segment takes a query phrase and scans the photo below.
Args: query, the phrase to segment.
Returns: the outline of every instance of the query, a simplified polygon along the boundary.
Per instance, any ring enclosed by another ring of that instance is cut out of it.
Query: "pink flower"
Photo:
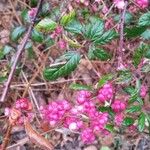
[[[123,9],[125,5],[125,4],[124,0],[114,0],[114,2],[115,6],[119,9]]]
[[[106,101],[110,101],[111,98],[112,100],[113,94],[113,88],[111,84],[108,83],[106,84],[99,90],[98,95],[97,97],[100,102],[104,103]]]
[[[115,100],[115,102],[111,105],[111,109],[112,108],[114,112],[119,113],[125,110],[126,108],[126,103],[120,100]]]
[[[124,117],[122,113],[119,113],[115,115],[114,121],[117,126],[121,126],[121,125],[123,121]]]
[[[37,10],[37,8],[32,8],[32,9],[28,11],[28,14],[31,20],[32,19],[35,17]]]
[[[95,135],[92,130],[93,129],[88,128],[84,129],[81,133],[81,138],[84,143],[89,144],[93,143],[95,140]]]
[[[148,7],[149,3],[149,1],[147,0],[135,0],[136,3],[142,8],[143,8],[143,9]]]
[[[62,33],[63,29],[61,26],[59,26],[55,29],[55,33],[58,35],[60,35]]]
[[[140,91],[140,96],[143,98],[145,98],[146,95],[148,90],[147,86],[142,85]]]
[[[31,109],[31,104],[27,98],[20,98],[22,99],[18,99],[15,104],[15,108],[18,109],[27,110]]]
[[[67,45],[66,41],[62,39],[63,40],[59,40],[58,42],[58,46],[60,49],[64,49],[68,46]]]
[[[11,112],[11,109],[7,107],[6,107],[4,111],[5,116],[9,116]]]

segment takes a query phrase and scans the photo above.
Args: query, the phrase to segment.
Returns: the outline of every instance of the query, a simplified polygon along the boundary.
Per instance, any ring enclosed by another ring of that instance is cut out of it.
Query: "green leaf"
[[[31,37],[33,41],[37,42],[42,43],[44,38],[43,34],[39,32],[35,29],[32,31],[32,33]]]
[[[95,40],[94,39],[94,43],[98,45],[102,45],[107,43],[111,41],[112,39],[116,38],[117,34],[114,30],[108,30],[108,31],[103,34],[103,35],[99,37]]]
[[[105,74],[107,75],[102,76],[98,83],[98,86],[101,87],[108,82],[108,81],[113,79],[114,75],[110,74]]]
[[[33,50],[33,46],[32,42],[28,42],[25,47],[26,51],[27,49],[28,59],[32,59],[35,58],[35,52]]]
[[[47,36],[44,41],[45,41],[46,47],[50,47],[51,46],[54,44],[54,40],[49,37],[51,36]]]
[[[101,37],[102,34],[104,30],[104,24],[102,20],[96,17],[91,17],[89,18],[90,22],[91,23],[86,24],[84,28],[83,32],[86,38],[88,38],[92,40],[93,41],[100,37]]]
[[[145,44],[144,43],[140,44],[140,45],[135,51],[133,55],[133,64],[137,67],[141,61],[141,60],[144,56],[148,48],[149,47]]]
[[[64,16],[63,15],[60,21],[60,24],[64,26],[65,26],[73,20],[75,19],[75,16],[76,14],[74,10],[70,11],[67,15],[66,13]]]
[[[45,69],[43,74],[45,79],[48,80],[56,80],[57,78],[66,76],[76,69],[76,68],[79,63],[80,59],[80,55],[77,53],[73,51],[71,51],[63,55],[63,57],[68,60],[67,61],[64,65],[61,65],[54,67],[47,68]]]
[[[129,27],[125,28],[124,33],[125,31],[125,36],[128,38],[132,38],[140,36],[146,29],[146,27],[144,26],[141,27],[137,26],[132,26],[134,27]]]
[[[130,87],[125,87],[123,90],[127,93],[131,95],[134,93],[135,93],[135,88],[132,86],[128,86]]]
[[[49,15],[51,8],[50,2],[45,2],[42,6],[42,8],[40,14],[41,16],[45,16]]]
[[[6,76],[0,76],[0,83],[2,83],[8,78]]]
[[[13,42],[14,42],[18,41],[20,37],[24,34],[26,30],[25,27],[21,26],[17,27],[11,32],[11,33],[10,37]]]
[[[30,3],[31,7],[36,7],[37,5],[38,0],[30,0]]]
[[[125,111],[128,113],[132,113],[141,111],[141,106],[137,106],[139,105],[136,106],[132,106]]]
[[[96,59],[96,57],[93,52],[95,49],[95,45],[91,44],[89,47],[88,53],[88,57],[91,61],[92,60]]]
[[[71,22],[66,25],[68,26],[65,26],[65,29],[69,32],[77,34],[82,34],[82,28],[83,28],[81,23],[79,21],[75,20],[71,21]]]
[[[114,130],[114,126],[111,124],[107,124],[105,127],[105,129],[111,132],[115,131]]]
[[[30,22],[30,19],[28,14],[28,10],[26,9],[24,9],[21,13],[21,17],[23,22],[25,23]]]
[[[111,107],[100,106],[98,109],[100,112],[105,112],[109,113],[113,118],[114,116],[114,112],[111,108]]]
[[[150,59],[150,48],[146,51],[145,56],[146,58]]]
[[[132,22],[133,21],[133,17],[131,13],[127,12],[125,14],[125,24],[128,24]],[[116,15],[114,18],[115,21],[117,22],[121,21],[120,20],[121,15]]]
[[[150,62],[148,63],[143,66],[141,71],[145,73],[146,73],[150,72]]]
[[[41,20],[35,27],[36,30],[37,28],[37,31],[42,32],[48,32],[52,31],[57,27],[57,23],[52,20],[49,18],[45,18]]]
[[[0,50],[0,59],[3,59],[5,56],[6,55],[10,53],[12,51],[14,51],[14,48],[8,45],[6,45],[1,49]]]
[[[141,133],[144,129],[145,127],[145,119],[146,117],[144,113],[142,112],[139,117],[138,122],[138,129]]]
[[[143,14],[139,19],[138,25],[141,26],[150,26],[150,12],[146,12],[148,13]]]
[[[147,29],[146,31],[141,34],[141,37],[145,40],[150,40],[150,29]]]
[[[73,83],[69,86],[70,89],[77,90],[90,90],[91,92],[92,88],[91,86],[84,85]]]
[[[102,61],[106,61],[106,60],[110,59],[110,54],[104,50],[99,48],[96,48],[93,52],[93,53],[96,57]]]
[[[134,119],[130,117],[126,117],[123,122],[124,127],[125,126],[129,126],[133,124],[134,123]]]
[[[128,70],[122,70],[118,72],[119,77],[116,79],[116,83],[118,84],[122,84],[129,83],[131,81],[132,77],[132,75],[130,71]]]
[[[102,150],[112,150],[110,148],[106,146],[103,146],[99,149]]]

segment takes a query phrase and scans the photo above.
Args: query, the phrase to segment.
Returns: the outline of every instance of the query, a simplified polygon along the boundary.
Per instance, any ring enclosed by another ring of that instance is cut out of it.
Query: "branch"
[[[118,68],[122,63],[123,65],[123,51],[124,37],[124,30],[125,16],[126,11],[128,3],[129,2],[125,1],[125,5],[121,16],[120,27],[120,38],[119,43],[118,58]]]
[[[18,45],[18,50],[16,54],[15,59],[13,64],[9,75],[7,81],[4,86],[5,86],[4,90],[1,97],[0,102],[4,102],[10,86],[10,84],[12,80],[14,73],[16,69],[17,64],[20,58],[22,53],[24,50],[26,44],[31,34],[31,32],[32,30],[37,16],[43,0],[39,0],[37,7],[37,11],[30,26],[29,26],[28,30],[21,43],[19,47]]]

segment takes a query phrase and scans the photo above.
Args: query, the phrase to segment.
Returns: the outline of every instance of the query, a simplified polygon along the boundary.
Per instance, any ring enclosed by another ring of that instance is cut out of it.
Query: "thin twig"
[[[122,63],[123,65],[123,52],[124,38],[124,30],[125,16],[126,10],[128,3],[129,2],[125,1],[125,5],[122,13],[120,24],[120,38],[119,43],[118,58],[118,68]]]
[[[34,17],[32,22],[28,29],[28,30],[22,41],[21,45],[18,47],[18,50],[16,54],[15,59],[13,64],[9,75],[8,78],[7,82],[6,82],[4,90],[2,96],[0,100],[0,102],[4,102],[10,86],[10,84],[12,80],[14,73],[16,69],[17,64],[20,58],[22,53],[24,50],[24,48],[30,36],[31,32],[33,28],[33,26],[35,22],[37,15],[41,6],[43,0],[39,0],[37,8],[37,13],[36,11],[35,17]]]
[[[10,124],[9,124],[4,138],[2,145],[2,149],[0,150],[5,150],[9,142],[11,131],[13,126]]]
[[[38,69],[29,82],[22,96],[23,97],[25,97],[31,84],[35,79],[40,72],[43,68],[44,67],[50,53],[52,48],[56,46],[54,45],[52,46],[51,46],[47,54],[46,55],[46,56],[43,61],[41,65],[40,65]]]

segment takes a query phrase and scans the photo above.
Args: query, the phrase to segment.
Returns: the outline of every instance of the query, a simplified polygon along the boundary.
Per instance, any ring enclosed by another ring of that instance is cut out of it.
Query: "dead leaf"
[[[53,142],[51,142],[46,139],[36,131],[33,129],[27,118],[25,118],[24,121],[25,129],[26,133],[31,140],[32,141],[39,146],[45,150],[53,150],[54,148],[53,144],[51,143]]]

